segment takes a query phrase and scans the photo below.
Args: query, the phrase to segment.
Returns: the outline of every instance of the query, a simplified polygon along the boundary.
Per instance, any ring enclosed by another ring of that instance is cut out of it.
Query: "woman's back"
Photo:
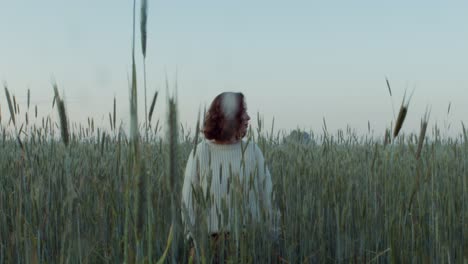
[[[257,145],[252,142],[247,142],[243,140],[233,144],[218,144],[205,139],[197,146],[195,155],[191,153],[186,167],[183,191],[183,206],[187,208],[188,217],[183,214],[185,223],[190,218],[192,224],[195,224],[195,204],[193,200],[193,190],[201,189],[203,198],[208,197],[206,206],[208,233],[217,233],[221,231],[229,231],[233,226],[233,222],[241,221],[245,224],[246,219],[260,220],[259,207],[271,212],[271,192],[272,186],[269,172],[265,165],[263,155]],[[240,219],[241,213],[244,217]]]

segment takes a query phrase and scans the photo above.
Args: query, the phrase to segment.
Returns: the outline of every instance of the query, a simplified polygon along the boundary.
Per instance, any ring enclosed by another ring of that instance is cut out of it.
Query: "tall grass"
[[[257,143],[263,151],[272,175],[274,193],[281,212],[281,233],[279,246],[274,243],[265,225],[242,221],[246,215],[243,191],[247,185],[232,177],[228,184],[232,199],[233,244],[228,257],[233,263],[365,263],[369,262],[386,263],[462,263],[468,261],[468,152],[467,133],[463,123],[462,133],[454,138],[442,138],[436,125],[428,134],[429,113],[422,119],[419,137],[402,133],[409,102],[404,97],[396,123],[391,144],[391,130],[387,129],[383,138],[355,134],[351,128],[334,133],[328,129],[324,118],[322,134],[310,133],[310,138],[299,131],[290,136],[275,134],[273,127],[265,133],[263,120],[258,113],[256,134],[251,128],[242,147],[251,142]],[[166,137],[159,135],[159,120],[151,131],[151,121],[158,93],[154,95],[148,116],[145,91],[145,140],[141,140],[137,109],[137,73],[135,59],[135,2],[133,12],[132,73],[130,87],[130,132],[128,136],[121,128],[117,130],[116,101],[114,97],[113,115],[108,114],[113,134],[89,118],[87,124],[76,124],[66,115],[65,104],[55,84],[52,108],[57,104],[58,122],[54,116],[41,116],[36,107],[31,121],[21,120],[19,106],[5,84],[4,88],[10,114],[10,122],[0,123],[2,134],[0,157],[0,263],[147,263],[162,262],[183,263],[188,261],[189,245],[182,235],[180,199],[185,165],[190,152],[201,141],[199,113],[195,133],[181,126],[177,118],[177,99],[169,98],[168,120],[164,124],[168,132]],[[214,255],[207,236],[206,209],[211,201],[210,195],[194,188],[198,224],[192,232],[197,238],[195,261],[210,262]],[[146,26],[142,28],[142,51],[146,58]],[[226,216],[229,209],[225,204],[221,209]],[[141,10],[147,17],[145,0]],[[27,110],[30,103],[30,93],[28,89]],[[142,14],[141,26],[147,23]],[[386,81],[391,96],[390,83]]]
[[[418,160],[413,151],[419,142],[411,140],[409,135],[385,148],[381,139],[368,140],[348,132],[334,134],[329,131],[327,136],[312,134],[309,141],[275,139],[265,137],[262,131],[249,135],[263,149],[272,174],[275,192],[282,212],[283,244],[282,258],[290,263],[307,262],[367,262],[373,259],[379,263],[424,262],[462,262],[468,258],[467,229],[468,149],[463,134],[453,139],[436,139],[436,131],[427,134]],[[134,172],[126,161],[133,153],[131,143],[123,133],[99,137],[96,129],[86,137],[78,138],[67,147],[51,135],[59,127],[24,127],[27,136],[21,138],[25,151],[18,146],[15,133],[3,124],[2,129],[7,129],[0,156],[0,263],[54,263],[62,261],[89,263],[104,262],[120,262],[124,257],[123,239],[126,226],[125,212],[139,192],[129,181]],[[187,260],[188,246],[180,236],[181,230],[173,229],[175,239],[171,247],[167,247],[170,228],[180,221],[179,204],[172,201],[179,199],[182,180],[184,166],[195,140],[195,134],[181,134],[177,137],[179,142],[171,147],[168,140],[153,134],[141,149],[148,165],[142,171],[147,177],[147,212],[142,230],[153,230],[153,235],[140,236],[141,259],[157,259],[165,253],[180,262]],[[239,247],[246,262],[269,258],[271,246],[256,226],[252,226],[247,233],[252,234],[251,239],[240,239]],[[138,223],[133,212],[129,211],[128,225],[129,237],[129,262],[136,261],[136,231]],[[209,260],[211,252],[208,243],[199,243],[199,257]],[[416,175],[420,178],[415,193]],[[65,162],[66,152],[70,161]],[[175,161],[179,166],[169,165]]]
[[[148,140],[148,124],[149,120],[148,119],[147,98],[147,94],[146,71],[146,64],[147,36],[147,30],[148,8],[148,4],[147,0],[142,0],[141,4],[140,23],[140,32],[142,49],[143,63],[144,85],[145,115],[145,135],[146,135],[145,139]]]

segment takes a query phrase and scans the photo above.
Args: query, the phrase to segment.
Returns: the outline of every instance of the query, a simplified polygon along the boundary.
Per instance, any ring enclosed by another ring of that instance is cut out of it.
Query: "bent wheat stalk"
[[[414,92],[414,89],[413,92],[407,101],[405,101],[406,97],[406,90],[405,92],[399,112],[396,122],[394,130],[393,136],[395,139],[398,135],[402,127],[407,114],[410,101]]]
[[[424,116],[421,121],[421,127],[420,134],[418,140],[418,146],[416,154],[416,159],[419,160],[421,153],[425,137],[427,129],[430,113],[430,109],[426,108],[426,111]]]

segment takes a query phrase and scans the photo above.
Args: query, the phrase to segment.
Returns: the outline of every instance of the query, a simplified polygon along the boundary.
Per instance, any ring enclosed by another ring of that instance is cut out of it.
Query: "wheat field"
[[[51,91],[54,115],[43,115],[30,104],[30,90],[26,105],[19,105],[6,83],[4,88],[7,105],[1,105],[0,121],[0,263],[211,263],[214,253],[209,244],[205,223],[201,221],[197,229],[199,236],[195,259],[188,258],[189,246],[183,235],[180,203],[183,174],[190,150],[202,139],[199,130],[203,119],[200,115],[196,128],[183,127],[177,118],[177,97],[168,98],[168,110],[157,108],[158,93],[154,95],[148,112],[146,84],[147,1],[142,1],[140,23],[144,84],[138,86],[134,33],[132,55],[129,134],[117,123],[115,97],[108,124],[96,124],[91,116],[86,124],[76,124],[66,111],[66,101],[61,98],[57,84],[53,84]],[[281,233],[279,243],[274,243],[263,225],[252,223],[243,227],[235,226],[235,242],[229,245],[235,249],[228,259],[233,263],[468,263],[468,136],[465,128],[455,137],[442,137],[437,126],[428,127],[429,114],[421,120],[421,134],[404,134],[404,121],[410,103],[404,99],[393,132],[388,128],[384,138],[355,134],[351,128],[329,132],[324,124],[323,133],[304,131],[276,131],[264,128],[263,118],[258,114],[258,122],[247,134],[248,141],[258,144],[271,171],[276,202],[281,211]],[[210,196],[195,191],[200,209],[210,202]],[[167,119],[151,121],[154,111],[168,111]],[[144,88],[145,102],[138,104],[136,93]],[[138,106],[146,108],[144,118],[138,118]],[[240,205],[243,198],[241,194],[234,197]],[[134,30],[135,34],[136,1],[134,1]],[[244,210],[240,207],[239,214],[231,217],[241,217]]]
[[[401,136],[386,146],[383,139],[372,139],[355,135],[350,130],[311,136],[306,141],[297,133],[288,137],[259,130],[250,132],[249,136],[263,150],[273,178],[274,188],[282,214],[282,243],[281,256],[283,263],[360,263],[364,262],[393,263],[411,262],[420,263],[462,263],[468,259],[468,183],[468,143],[465,132],[455,139],[441,139],[435,129],[424,144],[419,160],[416,155],[417,135]],[[119,262],[154,263],[166,253],[166,261],[185,262],[188,250],[181,233],[180,212],[180,193],[186,161],[197,135],[179,130],[177,138],[160,139],[161,128],[149,126],[149,137],[147,141],[140,138],[138,171],[135,170],[131,140],[122,131],[95,127],[92,122],[80,131],[71,130],[68,144],[60,136],[60,125],[51,119],[42,127],[24,125],[18,135],[3,123],[0,160],[0,263],[112,263]],[[240,240],[241,254],[232,258],[243,262],[268,262],[273,245],[260,227],[251,226],[246,232],[253,237]],[[200,244],[200,255],[209,262],[211,252],[209,246]],[[140,186],[140,178],[145,178],[145,186]]]

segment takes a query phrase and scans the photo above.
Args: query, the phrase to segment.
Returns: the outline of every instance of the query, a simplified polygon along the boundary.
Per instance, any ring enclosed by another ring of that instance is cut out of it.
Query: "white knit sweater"
[[[199,227],[200,223],[196,223],[195,216],[200,202],[195,202],[197,196],[194,191],[203,195],[198,195],[198,201],[207,197],[211,198],[206,208],[200,215],[206,219],[209,234],[225,231],[230,231],[233,226],[241,220],[245,225],[246,219],[259,220],[261,212],[270,219],[278,219],[279,211],[272,206],[272,182],[269,170],[265,164],[264,157],[258,146],[252,142],[241,141],[237,143],[224,145],[216,144],[209,140],[205,139],[197,146],[195,156],[193,149],[188,158],[182,192],[182,218],[187,236],[192,236],[191,231]],[[269,221],[272,230],[278,229],[277,221],[273,220]],[[239,204],[243,209],[243,219],[239,219]],[[236,200],[236,196],[242,197]]]

